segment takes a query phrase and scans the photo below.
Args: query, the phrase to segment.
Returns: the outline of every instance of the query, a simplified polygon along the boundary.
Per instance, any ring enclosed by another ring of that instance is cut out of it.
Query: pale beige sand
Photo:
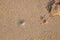
[[[60,40],[60,16],[55,16],[57,14],[55,13],[54,13],[54,17],[49,17],[49,14],[47,10],[46,11],[46,6],[49,0],[0,0],[0,40]],[[47,18],[46,23],[43,23],[43,20],[39,18],[42,16],[44,16],[45,15],[46,20]],[[19,24],[19,21],[23,19],[25,21],[23,23],[25,24]],[[60,14],[60,8],[59,11],[56,13],[59,14],[60,15],[59,12]]]

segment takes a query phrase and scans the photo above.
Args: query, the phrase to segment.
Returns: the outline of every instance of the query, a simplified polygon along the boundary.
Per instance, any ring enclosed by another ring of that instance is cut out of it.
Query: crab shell
[[[52,16],[60,16],[60,5],[58,5],[54,4],[52,7],[52,8],[51,12]]]

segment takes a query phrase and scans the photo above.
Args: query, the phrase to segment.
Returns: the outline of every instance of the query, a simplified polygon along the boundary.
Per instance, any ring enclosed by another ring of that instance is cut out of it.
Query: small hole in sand
[[[41,21],[44,17],[42,16],[40,17]]]
[[[46,19],[45,20],[44,18],[43,23],[46,23]]]
[[[19,20],[19,24],[21,25],[25,25],[25,20]]]

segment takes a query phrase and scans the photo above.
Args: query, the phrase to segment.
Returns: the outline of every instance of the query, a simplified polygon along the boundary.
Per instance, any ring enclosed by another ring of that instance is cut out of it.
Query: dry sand
[[[0,40],[60,40],[60,16],[57,15],[60,15],[59,12],[60,14],[60,9],[59,7],[58,12],[53,11],[54,9],[52,11],[53,14],[54,12],[54,15],[49,17],[49,14],[46,8],[46,6],[49,1],[50,0],[0,0]],[[22,20],[24,21],[21,21]]]

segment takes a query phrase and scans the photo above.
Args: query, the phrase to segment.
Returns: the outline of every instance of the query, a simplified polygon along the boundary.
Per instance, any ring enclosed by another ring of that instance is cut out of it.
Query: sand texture
[[[51,5],[51,3],[49,7],[48,5],[50,4],[47,4],[51,1],[49,0],[0,0],[0,40],[60,40],[60,4],[58,4],[59,0],[55,0],[55,1],[52,6]],[[52,7],[51,11],[50,9],[51,7]],[[50,12],[48,11],[50,10]]]

